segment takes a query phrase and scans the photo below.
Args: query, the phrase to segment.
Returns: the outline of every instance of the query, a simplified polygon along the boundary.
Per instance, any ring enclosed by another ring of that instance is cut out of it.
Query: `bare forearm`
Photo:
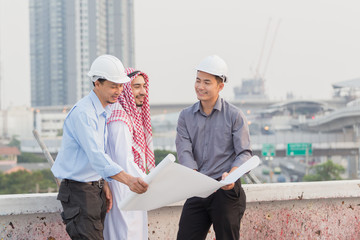
[[[124,171],[121,171],[121,172],[113,176],[110,177],[113,178],[113,179],[118,181],[126,185],[129,185],[129,181],[130,183],[131,181],[134,177],[133,176],[129,174]]]
[[[138,193],[143,193],[147,191],[148,185],[143,179],[139,177],[135,177],[129,174],[124,171],[121,171],[121,172],[111,177],[112,178],[128,186],[131,191]]]

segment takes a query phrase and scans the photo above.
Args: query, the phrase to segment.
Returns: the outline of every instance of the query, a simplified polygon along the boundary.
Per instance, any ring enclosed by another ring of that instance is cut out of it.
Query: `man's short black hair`
[[[224,79],[216,75],[214,75],[216,79],[218,84],[225,82],[222,80]]]
[[[103,82],[107,80],[106,79],[100,78],[96,80],[98,81],[102,84],[105,83]],[[93,82],[93,86],[95,86],[95,82]]]

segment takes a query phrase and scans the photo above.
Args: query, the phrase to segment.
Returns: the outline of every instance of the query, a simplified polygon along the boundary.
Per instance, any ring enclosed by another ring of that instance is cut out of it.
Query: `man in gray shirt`
[[[180,163],[217,180],[221,180],[249,159],[252,155],[248,125],[245,116],[240,110],[223,99],[219,95],[227,79],[227,65],[220,57],[213,55],[204,59],[197,68],[197,75],[195,85],[195,91],[199,102],[181,111],[178,121],[176,141],[177,152]],[[177,240],[205,239],[212,223],[217,240],[239,240],[240,222],[246,207],[246,197],[240,179],[234,183],[227,185],[205,198],[194,197],[188,199],[184,205],[179,224]]]

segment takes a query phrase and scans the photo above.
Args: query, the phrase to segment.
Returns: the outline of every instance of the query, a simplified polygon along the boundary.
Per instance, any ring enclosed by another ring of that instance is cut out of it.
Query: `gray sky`
[[[276,99],[284,99],[287,92],[292,92],[297,97],[317,99],[330,98],[332,91],[331,83],[360,77],[360,1],[316,0],[293,1],[289,0],[253,0],[249,1],[235,0],[187,0],[177,1],[151,0],[136,0],[136,53],[137,67],[145,70],[149,73],[151,84],[151,100],[155,102],[166,101],[172,102],[181,101],[195,101],[193,86],[195,79],[194,67],[206,56],[215,53],[225,59],[229,67],[229,82],[221,95],[227,99],[233,99],[233,86],[241,84],[241,79],[253,76],[258,62],[269,18],[273,19],[269,31],[269,37],[265,47],[269,48],[279,19],[281,20],[266,74],[266,90],[270,97]],[[267,59],[269,51],[265,49],[263,63]]]
[[[229,100],[233,99],[233,87],[241,84],[241,79],[252,77],[257,67],[267,27],[271,18],[270,26],[260,69],[260,73],[264,73],[263,67],[269,56],[269,50],[277,24],[281,20],[265,75],[266,81],[265,85],[267,93],[272,99],[285,99],[286,93],[291,91],[297,98],[322,99],[330,98],[332,90],[331,83],[360,77],[360,2],[356,0],[304,0],[300,1],[284,0],[254,0],[250,1],[236,0],[187,0],[177,1],[155,0],[135,0],[135,25],[136,67],[148,73],[150,78],[151,103],[172,102],[192,102],[196,100],[193,88],[196,73],[194,68],[206,55],[217,54],[227,62],[229,67],[229,81],[222,93],[223,97]],[[3,86],[2,106],[30,104],[29,50],[28,29],[28,0],[0,0],[0,50],[2,54],[1,63]]]
[[[25,105],[30,106],[30,83],[29,42],[29,21],[28,0],[0,0],[0,54],[1,88],[1,104],[2,108],[9,106]]]

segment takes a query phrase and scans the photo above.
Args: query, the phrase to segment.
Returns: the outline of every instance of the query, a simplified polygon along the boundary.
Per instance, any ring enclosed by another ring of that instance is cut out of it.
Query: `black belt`
[[[104,185],[104,179],[100,179],[97,181],[85,182],[81,182],[73,180],[67,179],[63,179],[63,182],[66,184],[72,183],[83,184],[87,184],[95,186],[99,186],[97,187],[102,188]]]

